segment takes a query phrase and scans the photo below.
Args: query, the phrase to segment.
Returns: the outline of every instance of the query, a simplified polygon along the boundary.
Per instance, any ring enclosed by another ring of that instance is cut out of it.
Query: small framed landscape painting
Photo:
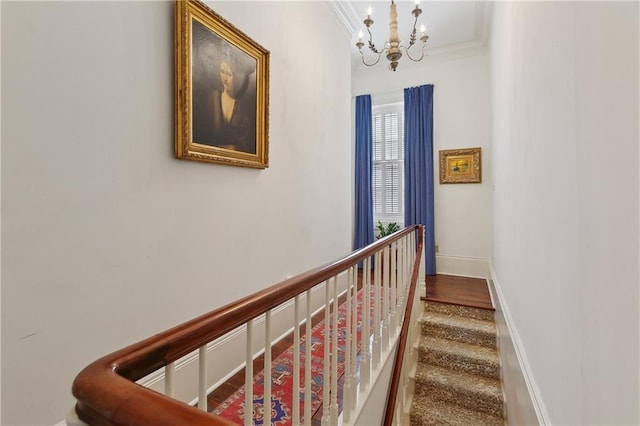
[[[475,148],[456,149],[446,150],[439,150],[440,184],[457,183],[481,183],[481,147]]]

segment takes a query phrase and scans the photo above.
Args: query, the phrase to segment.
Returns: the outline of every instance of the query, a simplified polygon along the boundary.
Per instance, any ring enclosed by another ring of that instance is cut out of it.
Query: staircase
[[[425,425],[479,425],[486,426],[506,424],[503,415],[503,396],[499,374],[499,360],[496,348],[496,329],[492,310],[428,301],[425,305],[425,312],[422,319],[422,334],[419,351],[419,363],[415,379],[415,393],[409,422],[412,426]]]

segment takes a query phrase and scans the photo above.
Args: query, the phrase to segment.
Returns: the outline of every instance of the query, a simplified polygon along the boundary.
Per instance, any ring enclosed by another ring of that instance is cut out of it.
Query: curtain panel
[[[404,89],[405,126],[405,226],[422,223],[425,227],[425,241],[426,271],[427,275],[436,275],[435,249],[434,209],[433,129],[433,85],[424,85],[418,87]]]
[[[353,246],[354,250],[368,245],[374,241],[373,216],[372,185],[372,104],[370,95],[361,95],[356,97],[355,133],[355,230]]]

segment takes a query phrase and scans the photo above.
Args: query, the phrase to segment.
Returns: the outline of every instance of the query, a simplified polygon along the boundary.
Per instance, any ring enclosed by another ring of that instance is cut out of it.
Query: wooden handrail
[[[401,374],[409,332],[409,328],[411,325],[413,305],[420,272],[420,264],[424,243],[424,229],[421,225],[418,235],[418,243],[416,251],[418,255],[414,264],[409,292],[407,302],[405,306],[404,318],[401,330],[392,373],[391,382],[389,388],[383,423],[384,426],[391,426],[395,412],[399,387],[402,376]]]
[[[225,425],[234,424],[221,417],[196,409],[184,403],[139,385],[134,382],[173,362],[255,318],[351,267],[388,245],[417,230],[422,242],[422,226],[413,225],[379,240],[342,258],[293,277],[149,338],[103,357],[86,367],[74,380],[72,392],[77,400],[76,412],[80,420],[92,425],[166,425],[189,424]]]

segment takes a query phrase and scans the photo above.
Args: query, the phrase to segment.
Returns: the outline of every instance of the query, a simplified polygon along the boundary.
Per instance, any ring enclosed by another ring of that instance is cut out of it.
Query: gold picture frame
[[[459,183],[481,183],[481,147],[473,148],[442,150],[439,151],[440,184]]]
[[[268,167],[268,142],[269,64],[270,52],[260,45],[204,4],[196,0],[175,0],[175,114],[176,126],[175,153],[177,158],[191,160],[262,169]]]

